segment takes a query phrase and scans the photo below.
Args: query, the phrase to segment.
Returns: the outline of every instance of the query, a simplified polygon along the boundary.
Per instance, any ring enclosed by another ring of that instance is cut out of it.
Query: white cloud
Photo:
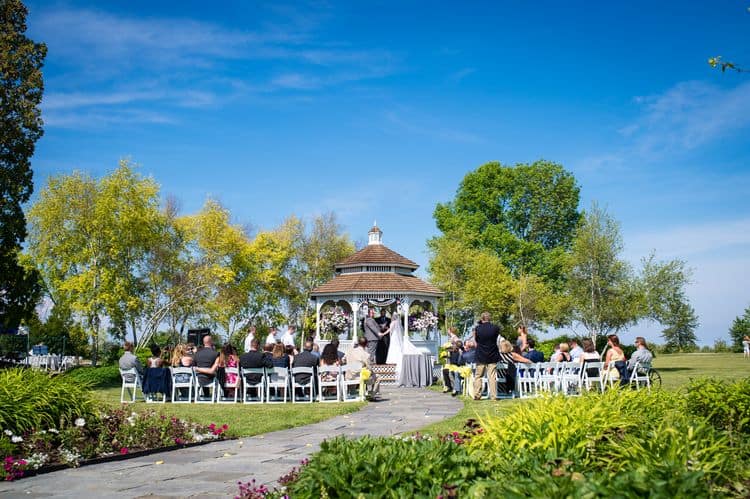
[[[642,106],[643,112],[640,118],[620,129],[621,134],[631,139],[633,151],[641,156],[657,158],[667,154],[693,149],[738,131],[750,125],[750,82],[744,82],[732,88],[725,88],[699,81],[680,82],[662,94],[635,99],[636,103]]]

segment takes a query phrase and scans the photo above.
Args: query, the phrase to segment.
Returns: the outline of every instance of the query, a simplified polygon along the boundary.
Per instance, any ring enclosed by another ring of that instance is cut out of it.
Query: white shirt
[[[244,351],[246,352],[250,351],[252,341],[255,337],[253,332],[249,332],[244,341]]]
[[[293,346],[295,345],[294,340],[294,334],[287,330],[283,335],[281,339],[281,342],[286,346]]]
[[[579,357],[583,354],[583,350],[580,346],[576,346],[576,347],[570,350],[569,352],[572,361],[577,361]]]
[[[269,333],[266,338],[265,343],[267,345],[271,344],[271,345],[276,343],[276,337],[274,332],[273,331],[269,331]]]

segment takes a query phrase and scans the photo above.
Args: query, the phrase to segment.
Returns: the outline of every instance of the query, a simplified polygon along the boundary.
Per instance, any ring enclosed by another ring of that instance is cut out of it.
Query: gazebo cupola
[[[412,273],[420,267],[416,263],[385,246],[382,241],[382,232],[376,224],[368,231],[368,245],[364,248],[335,265],[335,278],[313,290],[310,297],[315,300],[318,326],[317,335],[320,336],[320,315],[323,304],[346,305],[355,318],[361,317],[369,307],[396,307],[401,314],[404,321],[405,330],[408,330],[408,314],[410,304],[419,302],[430,305],[433,311],[437,311],[437,300],[443,294],[438,288],[420,279]],[[358,320],[353,320],[353,337],[357,336]]]

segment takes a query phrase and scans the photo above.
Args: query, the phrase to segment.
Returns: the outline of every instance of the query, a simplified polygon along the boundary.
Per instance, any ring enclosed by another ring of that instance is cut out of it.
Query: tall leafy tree
[[[730,328],[729,332],[733,346],[737,350],[742,350],[742,342],[745,335],[750,335],[750,306],[745,309],[745,310],[743,315],[735,318]]]
[[[312,290],[333,277],[335,264],[352,254],[355,250],[353,242],[343,230],[334,213],[330,212],[314,217],[308,224],[292,215],[278,230],[292,240],[293,248],[293,255],[288,268],[288,307],[287,314],[290,321],[295,323],[299,322],[314,330],[314,311],[311,306],[310,297]]]
[[[556,163],[541,160],[530,164],[518,164],[511,167],[495,162],[484,164],[464,177],[452,202],[437,205],[434,214],[438,229],[443,233],[443,237],[459,239],[470,247],[494,252],[515,278],[523,273],[537,275],[549,282],[559,281],[564,275],[563,255],[570,246],[578,220],[579,188],[572,174]]]
[[[573,242],[570,260],[570,271],[568,279],[568,293],[571,303],[573,321],[585,329],[589,336],[595,341],[597,336],[614,333],[638,321],[643,315],[643,302],[640,283],[627,262],[621,258],[623,244],[618,223],[604,210],[595,204],[584,215]]]
[[[26,236],[26,225],[22,204],[29,200],[33,190],[31,162],[36,142],[43,134],[40,104],[43,92],[43,80],[41,70],[47,49],[43,43],[37,43],[25,36],[27,9],[19,0],[2,0],[0,4],[0,327],[16,327],[23,318],[30,317],[39,297],[40,289],[36,272],[24,268],[18,261],[21,246]]]
[[[665,346],[668,351],[693,351],[696,347],[696,340],[695,329],[699,326],[698,318],[693,308],[688,302],[681,300],[675,300],[668,305],[667,314],[662,322],[666,327],[662,330],[662,335],[665,341]]]
[[[137,343],[136,326],[144,310],[143,293],[145,289],[145,259],[163,241],[158,237],[162,220],[159,209],[158,187],[152,179],[140,177],[129,163],[123,161],[115,171],[99,180],[77,172],[51,178],[29,211],[30,230],[29,255],[43,277],[46,289],[54,303],[66,306],[80,318],[92,341],[92,356],[96,359],[103,321],[106,317],[112,325],[130,324]]]

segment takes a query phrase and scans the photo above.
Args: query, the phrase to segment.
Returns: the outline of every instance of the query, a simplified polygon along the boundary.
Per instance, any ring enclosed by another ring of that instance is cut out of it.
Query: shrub
[[[705,418],[715,427],[729,432],[731,438],[735,438],[735,433],[744,434],[750,433],[750,377],[733,382],[706,378],[700,378],[690,382],[686,388],[686,407],[689,414]]]
[[[96,367],[84,366],[73,368],[62,376],[73,383],[92,388],[104,388],[108,387],[119,386],[121,382],[118,365],[105,365],[107,366]]]
[[[479,479],[487,479],[489,474],[479,462],[471,458],[465,446],[439,439],[413,438],[381,438],[363,437],[357,440],[348,440],[342,436],[321,443],[321,449],[299,473],[297,480],[287,486],[292,497],[382,497],[435,497],[466,489],[468,484]]]
[[[87,386],[60,376],[52,377],[45,373],[30,369],[15,368],[0,371],[0,428],[18,434],[38,428],[57,428],[80,417],[88,417],[96,413],[97,404],[89,392]]]

